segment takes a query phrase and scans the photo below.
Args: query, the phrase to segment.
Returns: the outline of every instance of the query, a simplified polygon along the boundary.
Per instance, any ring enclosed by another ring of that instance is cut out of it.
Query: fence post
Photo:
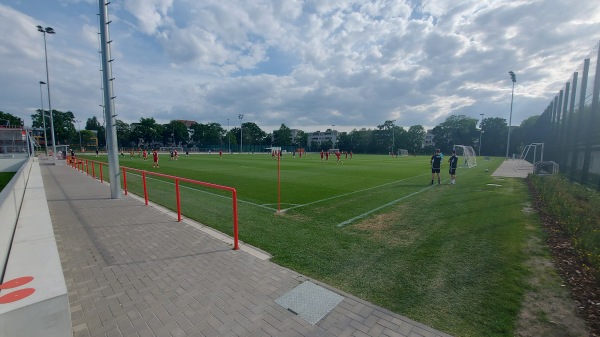
[[[182,220],[181,212],[180,199],[180,198],[179,179],[175,179],[176,195],[176,199],[178,218],[178,222],[181,222]]]
[[[124,167],[122,168],[123,176],[123,180],[125,195],[128,195],[127,185],[126,174],[126,168]]]
[[[85,161],[86,173],[86,175],[90,176],[89,175],[89,166],[87,158]]]
[[[232,192],[233,213],[234,221],[234,250],[238,250],[239,249],[238,236],[238,220],[237,199],[237,193],[235,189],[233,189]]]
[[[102,164],[101,161],[99,165],[100,175],[100,181],[103,182],[103,175]]]
[[[148,194],[147,190],[146,175],[146,171],[142,171],[143,186],[144,192],[145,204],[148,205]]]
[[[95,162],[92,161],[92,176],[95,180]]]

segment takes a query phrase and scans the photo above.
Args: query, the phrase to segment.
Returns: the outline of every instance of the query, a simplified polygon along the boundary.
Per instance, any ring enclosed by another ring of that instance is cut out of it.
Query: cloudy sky
[[[597,0],[564,1],[544,0],[251,0],[112,0],[109,11],[117,118],[129,123],[138,121],[142,117],[154,117],[160,124],[179,119],[221,123],[223,127],[239,125],[238,114],[244,114],[243,122],[255,122],[267,133],[283,124],[308,131],[323,130],[332,126],[343,131],[364,127],[374,127],[386,120],[396,120],[396,124],[406,127],[418,124],[431,128],[453,114],[509,118],[511,94],[510,69],[516,73],[513,126],[532,115],[539,115],[600,39],[600,7]],[[98,0],[0,0],[0,110],[21,117],[30,125],[32,112],[41,107],[39,81],[46,79],[43,37],[35,25],[54,28],[56,34],[47,36],[52,108],[71,112],[82,122],[95,115],[103,122],[98,32]],[[44,106],[49,105],[44,91]]]

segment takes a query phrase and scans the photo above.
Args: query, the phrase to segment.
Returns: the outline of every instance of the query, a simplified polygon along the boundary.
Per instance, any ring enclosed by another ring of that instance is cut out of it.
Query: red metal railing
[[[181,202],[179,183],[183,182],[231,192],[232,196],[233,218],[234,250],[239,250],[238,235],[238,220],[237,197],[237,192],[235,188],[175,176],[126,167],[122,167],[122,175],[123,189],[126,196],[128,194],[127,181],[127,171],[129,171],[141,173],[142,179],[145,203],[147,206],[149,201],[148,190],[146,181],[147,175],[160,177],[174,180],[178,221],[182,221]],[[99,166],[99,173],[98,177],[103,183],[103,171],[102,167],[109,164],[99,161],[67,157],[70,166],[90,176],[90,165],[92,178],[96,178],[95,171],[95,165]]]

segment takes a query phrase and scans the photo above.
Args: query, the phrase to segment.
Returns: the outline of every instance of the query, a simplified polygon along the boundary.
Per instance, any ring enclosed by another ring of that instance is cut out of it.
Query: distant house
[[[330,142],[335,145],[337,143],[338,131],[330,129],[328,129],[324,132],[319,131],[313,132],[308,134],[308,143],[310,144],[315,143],[320,145],[324,142],[328,141],[332,141]]]
[[[432,129],[429,129],[424,136],[423,142],[422,143],[422,147],[430,147],[428,146],[435,147],[434,136],[431,132],[432,132]]]

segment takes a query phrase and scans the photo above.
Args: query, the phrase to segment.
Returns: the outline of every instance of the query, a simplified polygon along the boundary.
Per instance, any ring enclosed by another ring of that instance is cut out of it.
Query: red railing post
[[[182,220],[181,211],[180,198],[179,179],[177,178],[175,179],[176,195],[177,210],[178,216],[178,222],[181,222]]]
[[[142,176],[144,193],[144,197],[146,205],[149,205],[149,200],[147,182],[147,175],[152,175],[174,180],[175,181],[176,203],[178,219],[178,223],[182,221],[181,201],[180,182],[181,181],[227,191],[232,193],[233,222],[234,250],[239,250],[239,237],[238,224],[239,220],[238,213],[238,202],[236,189],[232,187],[209,183],[185,178],[147,171],[126,167],[122,167],[123,187],[126,196],[128,195],[127,178],[127,171],[128,169],[135,172],[141,172]],[[95,161],[92,160],[84,162],[83,159],[76,159],[77,161],[70,162],[75,166],[80,164],[82,166],[76,168],[83,170],[83,165],[85,164],[88,169],[87,170],[89,173],[89,163],[92,163],[92,175],[95,175]],[[99,178],[102,183],[103,181],[103,162],[98,161],[99,169]]]
[[[87,158],[85,161],[86,173],[89,177],[89,166]]]
[[[96,162],[92,161],[92,176],[95,180],[95,163]]]
[[[123,176],[123,180],[125,195],[128,195],[127,185],[126,174],[126,168],[124,167],[122,167]]]
[[[235,189],[232,189],[232,195],[233,209],[234,229],[234,250],[238,250],[239,249],[238,238],[238,222],[237,201],[237,193]]]
[[[146,175],[146,171],[142,171],[143,186],[144,192],[145,204],[148,205],[148,194],[147,190]]]

